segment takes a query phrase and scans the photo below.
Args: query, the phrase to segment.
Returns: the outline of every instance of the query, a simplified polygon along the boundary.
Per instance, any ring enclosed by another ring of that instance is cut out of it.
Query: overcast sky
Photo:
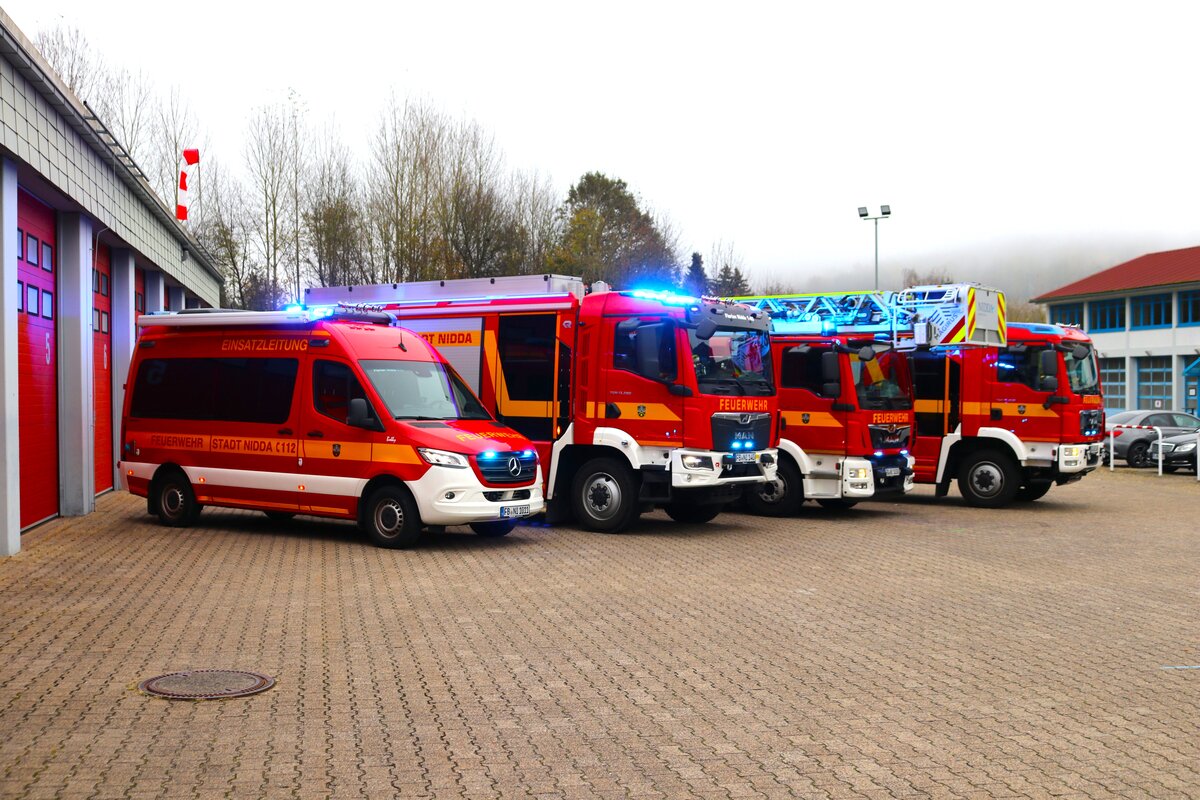
[[[472,117],[494,133],[511,166],[548,174],[562,191],[589,169],[621,178],[679,230],[681,250],[708,253],[715,240],[731,241],[753,274],[804,282],[812,275],[861,274],[873,263],[873,230],[856,216],[857,206],[890,203],[894,217],[880,224],[881,271],[963,258],[994,272],[1009,252],[1044,276],[1063,269],[1066,249],[1094,270],[1146,250],[1200,244],[1200,120],[1196,38],[1200,3],[886,3],[474,2],[271,4],[5,0],[4,7],[28,36],[60,21],[80,27],[108,61],[149,71],[163,89],[177,83],[209,130],[212,151],[227,162],[240,160],[245,122],[253,107],[282,100],[290,87],[302,94],[314,123],[334,119],[347,142],[362,152],[389,93],[430,99],[449,113]]]

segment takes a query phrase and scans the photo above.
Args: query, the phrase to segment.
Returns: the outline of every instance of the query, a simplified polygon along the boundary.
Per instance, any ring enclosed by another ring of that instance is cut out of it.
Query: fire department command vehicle
[[[587,293],[581,279],[550,275],[307,289],[306,304],[310,310],[342,303],[383,310],[423,335],[443,352],[499,419],[531,439],[547,467],[545,492],[551,520],[572,514],[585,529],[614,532],[626,529],[642,510],[661,506],[674,520],[708,522],[746,486],[774,479],[777,460],[778,414],[767,315],[740,304],[647,291],[611,291],[600,282]]]
[[[169,526],[191,525],[204,505],[261,510],[276,519],[305,514],[356,520],[378,546],[395,547],[414,544],[423,526],[470,525],[479,535],[505,535],[518,519],[544,510],[542,479],[537,452],[527,437],[496,421],[445,360],[422,336],[395,326],[387,314],[316,315],[304,311],[254,312],[198,310],[142,316],[123,417],[121,474],[130,492],[147,498],[148,510]]]
[[[915,482],[936,484],[942,496],[956,477],[966,502],[980,506],[1001,506],[1015,499],[1038,499],[1055,483],[1072,482],[1096,466],[1103,423],[1094,353],[1081,331],[1045,325],[1006,325],[1003,293],[980,286],[959,284],[912,288],[902,292],[838,293],[737,298],[771,314],[784,425],[778,479],[747,495],[749,508],[761,514],[791,514],[806,498],[844,506],[869,496],[908,491]],[[1071,392],[1055,392],[1061,379]]]

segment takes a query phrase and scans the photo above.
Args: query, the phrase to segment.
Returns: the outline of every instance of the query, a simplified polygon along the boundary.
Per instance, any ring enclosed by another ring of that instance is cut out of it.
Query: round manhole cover
[[[275,682],[272,677],[248,671],[230,670],[193,670],[162,675],[141,682],[138,687],[142,692],[169,699],[192,700],[204,700],[240,697],[255,694],[271,688]]]

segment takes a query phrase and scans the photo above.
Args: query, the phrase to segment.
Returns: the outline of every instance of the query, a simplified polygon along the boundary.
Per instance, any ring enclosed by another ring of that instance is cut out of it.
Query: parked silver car
[[[1135,425],[1159,427],[1164,438],[1180,434],[1193,433],[1200,428],[1200,418],[1188,413],[1175,411],[1141,410],[1121,412],[1107,417],[1105,444],[1106,449],[1111,435],[1115,431],[1114,454],[1116,458],[1123,458],[1130,466],[1137,467],[1149,466],[1157,462],[1157,452],[1153,461],[1150,457],[1150,445],[1158,440],[1155,431],[1149,430],[1114,428],[1118,425]]]

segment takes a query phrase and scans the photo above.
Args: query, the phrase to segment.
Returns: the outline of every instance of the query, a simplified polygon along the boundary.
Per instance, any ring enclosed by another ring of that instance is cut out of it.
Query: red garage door
[[[18,223],[20,244],[18,255],[19,307],[18,348],[20,437],[20,526],[24,528],[58,514],[57,346],[56,341],[57,291],[56,286],[57,256],[54,212],[22,190],[18,197]]]
[[[111,285],[110,252],[108,246],[98,245],[94,255],[94,266],[92,278],[93,300],[92,324],[93,332],[94,412],[94,438],[95,490],[97,494],[113,488],[112,385],[111,356]]]

